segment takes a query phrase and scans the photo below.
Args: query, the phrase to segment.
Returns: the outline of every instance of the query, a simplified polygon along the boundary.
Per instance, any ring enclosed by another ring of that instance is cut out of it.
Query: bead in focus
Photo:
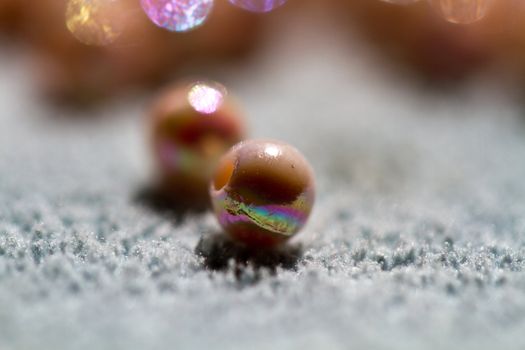
[[[469,24],[481,20],[487,13],[491,0],[429,0],[436,11],[447,21],[458,24]]]
[[[220,224],[231,237],[247,245],[271,247],[282,243],[296,234],[305,224],[313,207],[315,195],[315,187],[313,171],[308,162],[298,150],[284,142],[268,140],[248,140],[237,144],[221,158],[210,186],[210,193],[215,214]]]
[[[122,11],[122,5],[120,0],[69,0],[66,11],[66,26],[76,39],[85,44],[100,46],[107,45],[115,41],[121,34],[123,30]]]
[[[224,86],[214,82],[197,82],[189,84],[181,84],[167,90],[156,102],[151,114],[153,153],[162,187],[165,191],[175,195],[186,202],[202,202],[208,199],[208,185],[218,160],[231,146],[244,139],[245,127],[241,112]]]
[[[249,11],[254,12],[261,12],[259,13],[269,12],[285,4],[287,0],[229,0],[231,4]]]
[[[203,24],[211,12],[214,3],[213,0],[141,0],[142,8],[153,23],[160,27],[170,31],[183,32],[191,30]]]

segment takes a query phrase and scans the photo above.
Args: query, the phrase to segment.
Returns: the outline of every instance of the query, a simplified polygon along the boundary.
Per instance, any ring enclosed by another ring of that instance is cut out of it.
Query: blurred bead
[[[298,150],[283,142],[267,140],[247,140],[236,145],[221,158],[210,186],[210,193],[215,214],[222,227],[235,239],[249,245],[260,246],[274,246],[287,240],[299,231],[306,223],[314,203],[315,191],[314,176],[310,165]]]
[[[400,5],[407,5],[412,4],[421,0],[382,0],[382,1],[393,4]]]
[[[69,0],[66,12],[66,26],[76,39],[85,44],[90,45],[107,45],[115,41],[121,34],[123,30],[122,11],[120,0]]]
[[[196,30],[188,32],[184,35],[176,35],[177,43],[185,53],[187,58],[193,62],[196,57],[198,62],[218,64],[221,60],[242,59],[259,46],[262,31],[261,30],[265,17],[251,12],[241,11],[237,8],[231,5],[226,1],[221,0],[215,2],[213,10],[213,15],[208,18],[205,25]],[[173,41],[175,36],[171,35]]]
[[[39,92],[54,103],[80,106],[99,103],[118,95],[123,95],[136,88],[150,88],[166,82],[168,78],[183,75],[188,64],[199,67],[222,60],[242,59],[257,46],[261,31],[261,17],[235,8],[226,1],[219,1],[214,6],[214,16],[199,30],[189,32],[184,35],[175,35],[152,24],[149,18],[145,15],[138,0],[120,0],[124,9],[122,18],[124,30],[114,43],[103,46],[85,45],[78,41],[69,31],[64,23],[67,1],[59,0],[34,1],[28,0],[9,0],[18,3],[21,10],[20,28],[17,35],[32,49],[31,62],[37,81]]]
[[[218,159],[234,144],[244,139],[245,130],[243,118],[237,106],[221,84],[209,82],[196,82],[198,83],[179,85],[171,88],[158,99],[152,111],[153,153],[160,177],[161,185],[169,192],[185,201],[200,202],[208,199],[208,186]]]
[[[355,1],[341,2],[337,0],[333,0],[338,12],[344,14],[341,19],[345,23],[349,22],[347,16],[351,16],[353,26],[347,26],[353,35],[356,30],[365,37],[365,41],[379,50],[380,55],[384,56],[392,65],[392,69],[409,69],[415,78],[420,79],[431,88],[444,87],[464,82],[470,77],[493,64],[495,58],[502,52],[494,51],[488,39],[496,33],[503,33],[499,29],[501,24],[492,28],[488,34],[479,30],[488,24],[485,20],[468,25],[452,25],[438,16],[432,7],[426,1],[420,1],[410,6],[389,6],[380,1]],[[486,19],[491,17],[493,13],[492,6]]]
[[[142,7],[153,23],[160,27],[170,31],[183,32],[193,29],[203,24],[213,8],[213,0],[141,0]]]
[[[287,0],[229,0],[231,4],[252,12],[268,12],[272,10],[285,4]]]
[[[429,0],[433,6],[444,19],[450,22],[460,24],[467,24],[475,22],[481,19],[486,15],[490,2],[490,0]]]
[[[25,5],[24,1],[20,0],[0,0],[0,32],[6,32],[10,34],[16,34],[19,30],[23,20],[23,9]]]

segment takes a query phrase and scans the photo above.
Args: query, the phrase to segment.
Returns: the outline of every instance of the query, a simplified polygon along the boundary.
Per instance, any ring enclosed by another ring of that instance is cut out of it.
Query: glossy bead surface
[[[115,41],[121,34],[123,30],[123,7],[120,0],[69,0],[66,12],[66,26],[76,39],[85,44],[101,46],[109,44]]]
[[[183,32],[193,29],[203,24],[211,12],[214,3],[213,0],[141,0],[142,7],[153,23],[160,27],[170,31]]]
[[[153,154],[156,163],[161,184],[167,191],[179,196],[181,200],[192,202],[207,200],[208,196],[208,185],[218,160],[231,146],[244,138],[245,130],[243,118],[236,104],[223,86],[213,82],[197,82],[188,84],[181,84],[171,88],[158,98],[151,114],[152,128]]]
[[[436,11],[447,21],[458,24],[467,24],[475,22],[482,19],[486,14],[490,4],[491,0],[429,0]]]
[[[259,246],[274,246],[285,241],[293,236],[305,225],[313,206],[315,195],[315,187],[313,171],[308,162],[298,150],[286,143],[270,140],[248,140],[237,144],[221,158],[210,186],[210,193],[215,214],[220,224],[231,237],[248,245]]]
[[[285,4],[287,0],[229,0],[232,4],[239,7],[252,12],[258,12],[262,13],[265,12],[269,12]]]

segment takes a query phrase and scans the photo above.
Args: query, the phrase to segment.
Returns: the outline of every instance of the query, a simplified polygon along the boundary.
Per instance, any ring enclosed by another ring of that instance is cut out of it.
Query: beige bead
[[[315,185],[313,171],[306,159],[297,149],[283,142],[270,140],[248,140],[235,145],[220,161],[209,189],[215,214],[220,224],[231,237],[248,245],[267,247],[282,243],[296,234],[305,224],[313,207],[315,195]]]
[[[166,90],[157,100],[150,115],[151,120],[153,156],[156,164],[157,173],[164,188],[175,195],[183,197],[185,201],[203,201],[208,199],[207,190],[212,174],[218,160],[231,146],[244,138],[245,132],[244,120],[239,108],[223,86],[217,83],[210,82],[181,83]]]

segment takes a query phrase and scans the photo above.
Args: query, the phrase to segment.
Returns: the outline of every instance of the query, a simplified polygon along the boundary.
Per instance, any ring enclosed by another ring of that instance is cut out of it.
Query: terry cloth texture
[[[306,230],[284,250],[268,255],[253,254],[224,241],[211,214],[158,210],[161,205],[144,193],[149,166],[144,137],[144,109],[149,99],[129,99],[85,114],[95,118],[75,118],[76,112],[54,109],[39,102],[31,88],[32,82],[19,53],[7,50],[0,60],[0,350],[50,349],[353,349],[525,349],[525,130],[518,105],[488,88],[469,88],[446,95],[423,94],[412,85],[380,71],[378,62],[346,51],[319,35],[310,37],[315,49],[293,44],[293,35],[282,35],[265,55],[241,67],[216,73],[243,102],[254,136],[282,139],[296,145],[311,161],[317,173],[318,195],[315,212]],[[288,29],[299,33],[301,25]]]

